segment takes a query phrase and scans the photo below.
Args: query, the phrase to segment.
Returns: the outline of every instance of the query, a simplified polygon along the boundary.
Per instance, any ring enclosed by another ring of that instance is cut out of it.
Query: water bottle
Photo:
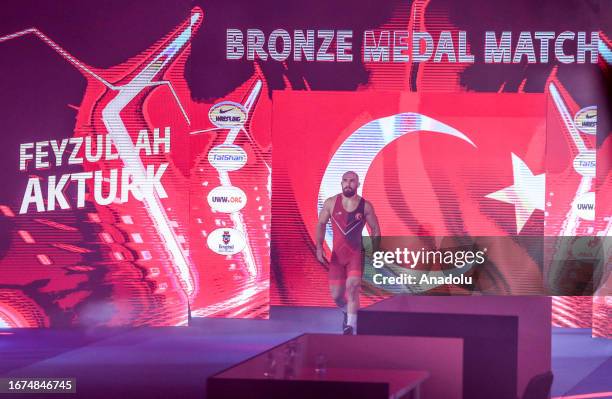
[[[315,360],[315,374],[316,374],[318,378],[325,378],[325,377],[327,373],[327,360],[324,354],[318,354]]]
[[[267,378],[274,378],[276,374],[277,364],[276,360],[272,351],[271,351],[267,353],[266,365],[266,369],[264,372],[264,376]]]
[[[285,358],[284,361],[284,369],[283,374],[285,379],[292,379],[295,375],[295,359],[297,351],[296,349],[296,345],[294,341],[292,341],[285,346],[284,351]]]

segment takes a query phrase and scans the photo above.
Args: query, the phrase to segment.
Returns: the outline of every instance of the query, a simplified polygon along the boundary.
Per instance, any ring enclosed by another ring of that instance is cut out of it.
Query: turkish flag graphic
[[[314,257],[314,241],[318,210],[325,199],[340,192],[340,176],[351,169],[359,175],[361,184],[358,193],[372,203],[379,220],[382,236],[480,236],[480,246],[491,245],[489,256],[493,267],[486,271],[498,286],[497,293],[522,294],[541,286],[541,271],[524,246],[506,239],[503,246],[495,237],[542,237],[544,230],[545,188],[546,96],[539,94],[423,94],[362,91],[358,93],[331,93],[277,92],[274,97],[273,116],[273,246],[273,302],[284,304],[329,305],[325,267],[319,264]],[[376,299],[381,293],[372,287],[366,294],[365,302]],[[325,242],[331,243],[329,232]]]

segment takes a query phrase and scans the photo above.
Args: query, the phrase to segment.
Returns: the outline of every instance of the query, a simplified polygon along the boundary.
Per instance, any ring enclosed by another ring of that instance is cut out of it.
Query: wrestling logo
[[[212,123],[219,128],[225,129],[229,129],[237,127],[242,127],[246,122],[248,113],[241,104],[229,101],[223,101],[212,106],[209,112],[209,118]]]
[[[208,155],[209,163],[215,168],[220,171],[234,171],[243,167],[247,161],[247,154],[241,147],[231,144],[222,144],[213,148],[212,148]]]
[[[597,122],[597,106],[589,106],[584,108],[583,108],[577,112],[574,118],[574,122],[577,129],[584,133],[594,135],[596,134]]]
[[[207,246],[214,252],[221,255],[232,255],[240,252],[246,247],[246,241],[242,233],[236,229],[228,228],[219,228],[210,233],[207,238]]]
[[[208,202],[211,208],[215,211],[225,213],[231,213],[239,211],[246,205],[247,199],[246,194],[240,188],[232,186],[219,186],[210,191],[207,197]]]
[[[576,199],[573,204],[577,215],[581,218],[586,220],[593,221],[595,218],[595,192],[587,192]]]

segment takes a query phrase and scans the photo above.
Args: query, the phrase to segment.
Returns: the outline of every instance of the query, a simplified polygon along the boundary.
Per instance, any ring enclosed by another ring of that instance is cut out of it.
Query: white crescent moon
[[[394,115],[374,120],[365,124],[350,135],[338,148],[327,166],[319,189],[317,214],[321,211],[324,201],[338,192],[338,186],[344,173],[350,170],[355,171],[365,183],[370,166],[375,158],[388,144],[405,135],[422,131],[445,134],[462,139],[474,147],[477,147],[466,135],[454,128],[425,115],[409,112]],[[326,243],[332,248],[331,238],[331,227],[327,225]],[[358,189],[358,195],[362,194],[363,183]]]
[[[338,148],[327,166],[319,190],[317,209],[317,215],[321,211],[324,201],[338,192],[338,185],[344,173],[349,170],[355,171],[365,182],[370,166],[375,158],[388,144],[405,135],[422,131],[443,134],[456,137],[468,143],[476,148],[476,146],[465,134],[450,126],[420,113],[408,112],[377,119],[367,123],[351,134]],[[332,229],[329,223],[326,227],[326,242],[330,249],[333,248],[332,239]],[[358,194],[362,195],[363,183],[358,189]],[[464,273],[469,268],[464,268]],[[368,234],[367,229],[364,234]]]

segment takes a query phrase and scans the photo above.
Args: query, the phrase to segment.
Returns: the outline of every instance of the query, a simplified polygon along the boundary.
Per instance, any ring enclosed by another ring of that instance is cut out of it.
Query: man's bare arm
[[[365,217],[366,222],[370,229],[370,234],[372,241],[372,250],[377,251],[379,247],[381,234],[379,225],[378,220],[373,207],[370,202],[366,201],[364,209]]]
[[[321,210],[316,228],[316,256],[318,261],[323,264],[327,264],[327,260],[325,259],[323,245],[324,240],[326,231],[326,226],[330,219],[331,215],[331,206],[333,201],[333,197],[327,199],[324,203],[322,210]]]

